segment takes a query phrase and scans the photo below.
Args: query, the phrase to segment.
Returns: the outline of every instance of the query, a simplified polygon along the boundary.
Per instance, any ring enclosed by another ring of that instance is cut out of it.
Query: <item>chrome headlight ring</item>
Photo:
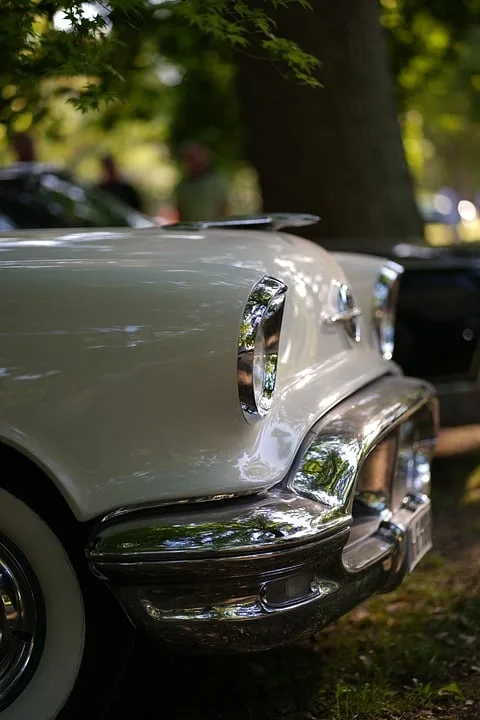
[[[270,276],[264,276],[254,287],[249,296],[243,313],[238,341],[237,360],[237,380],[240,403],[245,418],[250,422],[260,419],[268,413],[271,407],[277,377],[279,344],[287,286],[283,283]]]
[[[395,337],[395,318],[400,282],[403,271],[403,267],[392,261],[387,261],[382,267],[375,283],[373,297],[373,324],[377,339],[381,355],[386,360],[391,360],[393,356]]]

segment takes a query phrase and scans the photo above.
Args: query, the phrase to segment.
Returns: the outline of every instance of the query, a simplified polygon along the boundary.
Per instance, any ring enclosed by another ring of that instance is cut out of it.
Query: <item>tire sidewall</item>
[[[37,720],[54,720],[68,699],[76,682],[84,654],[85,640],[85,612],[81,589],[74,569],[66,552],[58,538],[46,523],[26,503],[0,488],[0,531],[17,546],[26,558],[43,594],[46,624],[45,641],[38,665],[31,679],[17,698],[2,713],[2,720],[24,720],[31,718]]]

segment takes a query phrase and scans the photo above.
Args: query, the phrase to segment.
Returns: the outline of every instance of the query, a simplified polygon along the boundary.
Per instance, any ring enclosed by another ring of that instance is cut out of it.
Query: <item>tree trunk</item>
[[[316,226],[312,237],[347,240],[358,245],[367,239],[376,243],[404,241],[422,237],[423,229],[414,198],[412,181],[405,158],[395,104],[385,38],[380,21],[380,7],[377,0],[312,0],[313,12],[294,6],[276,12],[277,34],[295,41],[305,50],[318,57],[322,63],[316,75],[324,87],[310,88],[282,77],[280,70],[271,61],[242,54],[238,56],[238,80],[251,161],[258,170],[265,211],[308,212],[321,215],[322,222]]]

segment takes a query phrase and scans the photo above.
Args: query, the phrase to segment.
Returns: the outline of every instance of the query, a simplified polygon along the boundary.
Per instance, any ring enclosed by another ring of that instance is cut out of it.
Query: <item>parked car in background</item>
[[[395,345],[392,356],[406,374],[424,378],[435,385],[439,394],[441,425],[475,424],[480,422],[480,242],[436,246],[402,243],[391,245],[361,245],[361,252],[369,255],[386,256],[399,266],[395,277],[389,274],[394,286],[392,290],[398,297],[395,326]],[[326,242],[322,240],[323,246],[335,252],[341,251],[350,252],[356,248],[350,244],[339,241]],[[342,252],[335,256],[340,260]]]
[[[469,243],[465,245],[425,249],[420,252],[414,248],[399,247],[396,252],[401,254],[399,260],[405,268],[400,287],[397,315],[397,338],[394,359],[404,368],[405,372],[427,378],[436,385],[439,393],[442,411],[442,425],[480,423],[480,243]],[[416,258],[416,253],[423,255]]]
[[[393,298],[387,284],[382,298],[374,299],[374,287],[385,271],[385,260],[346,254],[340,262],[316,245],[281,230],[284,225],[302,225],[311,217],[267,217],[259,230],[201,227],[135,230],[6,232],[0,238],[0,299],[3,310],[0,381],[0,452],[4,470],[0,484],[0,708],[6,720],[90,717],[99,716],[111,675],[125,654],[122,608],[134,626],[165,645],[186,651],[249,652],[285,644],[328,624],[374,593],[393,590],[431,547],[429,485],[431,456],[437,432],[437,406],[431,384],[404,376],[390,360]]]
[[[40,163],[19,163],[10,167],[0,168],[0,230],[73,227],[129,227],[138,228],[155,226],[154,222],[109,194],[74,178],[66,171],[53,166]]]

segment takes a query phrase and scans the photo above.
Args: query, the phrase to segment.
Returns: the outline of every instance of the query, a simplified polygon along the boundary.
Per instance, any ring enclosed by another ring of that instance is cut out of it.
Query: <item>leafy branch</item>
[[[0,82],[1,86],[15,86],[18,95],[24,97],[28,107],[38,101],[41,81],[47,78],[85,78],[84,85],[74,91],[68,100],[81,110],[92,109],[113,98],[122,98],[124,77],[115,60],[121,52],[127,57],[130,50],[125,34],[117,31],[117,22],[124,28],[126,22],[137,32],[144,27],[146,34],[152,33],[152,26],[161,26],[164,17],[177,16],[204,35],[240,51],[248,52],[258,49],[269,59],[287,68],[289,76],[302,83],[314,86],[319,84],[314,74],[319,62],[315,57],[305,52],[295,43],[276,35],[276,24],[270,14],[294,4],[310,11],[308,0],[266,0],[262,8],[243,0],[165,0],[159,7],[146,0],[113,0],[87,3],[83,0],[4,0],[2,8],[2,42],[0,48]]]

